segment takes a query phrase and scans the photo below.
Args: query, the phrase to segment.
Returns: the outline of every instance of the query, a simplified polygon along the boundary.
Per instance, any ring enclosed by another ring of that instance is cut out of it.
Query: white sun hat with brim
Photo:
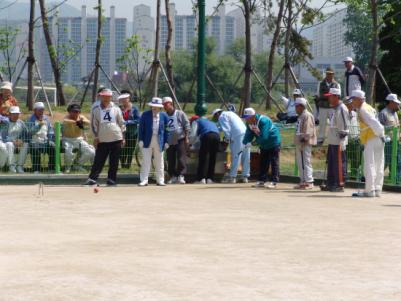
[[[5,81],[1,83],[0,86],[0,90],[10,90],[12,93],[13,89],[13,86],[11,82]]]
[[[392,94],[388,94],[386,98],[387,101],[391,101],[397,103],[397,104],[401,104],[400,100],[398,98],[397,94],[396,94],[390,93]]]
[[[19,107],[17,106],[11,106],[9,110],[9,113],[12,114],[20,114],[21,112]]]
[[[35,110],[36,109],[45,109],[45,106],[43,102],[36,102],[34,105],[33,109]]]
[[[148,106],[152,107],[163,108],[163,102],[161,98],[157,97],[153,97],[151,101],[151,102],[148,103]]]

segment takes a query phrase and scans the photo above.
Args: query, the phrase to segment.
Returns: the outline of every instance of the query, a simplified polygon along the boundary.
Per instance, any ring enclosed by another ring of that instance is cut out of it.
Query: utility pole
[[[206,71],[205,60],[205,26],[206,22],[205,9],[205,0],[198,0],[198,12],[199,16],[198,35],[198,49],[197,72],[197,102],[195,108],[195,113],[200,116],[206,115],[207,111],[207,106],[205,102],[205,82],[206,80],[205,75]]]

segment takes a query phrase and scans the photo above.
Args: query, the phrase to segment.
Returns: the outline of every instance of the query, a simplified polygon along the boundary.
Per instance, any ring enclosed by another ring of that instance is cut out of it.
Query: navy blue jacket
[[[141,116],[139,126],[139,141],[143,141],[144,148],[149,148],[151,141],[153,133],[153,118],[152,109],[144,112]],[[158,136],[160,151],[163,151],[165,143],[167,143],[168,139],[168,132],[166,128],[168,124],[168,115],[164,112],[160,112],[160,116]]]

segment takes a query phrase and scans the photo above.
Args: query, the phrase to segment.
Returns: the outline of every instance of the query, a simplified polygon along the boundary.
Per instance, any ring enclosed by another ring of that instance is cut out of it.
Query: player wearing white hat
[[[365,78],[360,68],[354,65],[352,57],[346,57],[344,60],[344,64],[346,69],[345,74],[345,82],[344,89],[345,87],[344,93],[346,98],[347,98],[352,95],[351,94],[353,90],[362,90],[362,86],[363,86],[365,82]]]
[[[364,164],[365,190],[362,192],[354,193],[353,196],[358,197],[379,197],[382,190],[384,174],[384,146],[387,139],[384,132],[384,128],[380,123],[376,115],[376,110],[371,106],[365,102],[365,93],[360,90],[355,90],[351,92],[352,104],[358,113],[360,124],[360,140],[364,147]]]
[[[299,97],[302,97],[302,91],[299,89],[294,89],[293,94],[293,98],[287,98],[283,96],[282,95],[281,99],[284,105],[286,112],[284,113],[279,113],[278,112],[277,117],[280,121],[284,121],[286,123],[295,123],[297,120],[298,116],[295,109],[295,99]]]
[[[7,116],[8,116],[10,107],[13,106],[18,106],[18,102],[12,94],[13,92],[13,87],[11,82],[5,81],[0,84],[0,115]]]
[[[312,152],[312,145],[316,145],[317,141],[316,134],[315,121],[312,113],[307,110],[307,100],[304,98],[297,98],[295,101],[296,110],[298,115],[298,119],[296,133],[294,137],[294,143],[296,146],[296,156],[297,162],[300,178],[300,183],[293,188],[298,189],[312,189],[314,180],[313,177],[313,170],[311,162]]]

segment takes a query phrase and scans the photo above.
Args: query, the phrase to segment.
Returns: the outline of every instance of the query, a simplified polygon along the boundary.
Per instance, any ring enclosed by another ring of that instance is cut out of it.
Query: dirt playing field
[[[334,194],[318,192],[293,192],[290,185],[282,185],[280,190],[255,189],[248,185],[194,185],[142,188],[131,186],[112,188],[101,188],[98,194],[93,194],[93,188],[81,187],[44,187],[44,196],[39,195],[37,186],[2,186],[0,201],[0,300],[47,301],[65,300],[78,301],[94,300],[127,301],[150,300],[160,301],[191,300],[242,300],[401,300],[401,195],[386,193],[379,199],[351,199],[350,192]]]

